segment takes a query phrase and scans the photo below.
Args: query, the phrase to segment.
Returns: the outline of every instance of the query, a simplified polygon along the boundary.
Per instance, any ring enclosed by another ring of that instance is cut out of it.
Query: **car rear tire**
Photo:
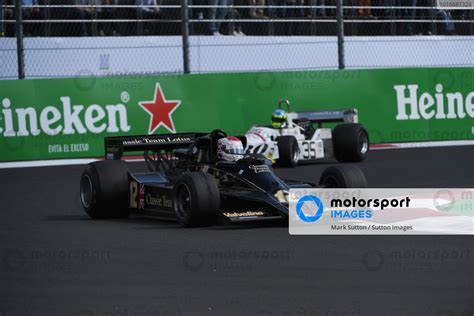
[[[174,194],[173,203],[176,216],[179,223],[186,227],[190,227],[209,226],[215,223],[220,207],[220,199],[219,190],[215,180],[209,173],[201,172],[190,172],[182,175],[176,182],[174,188]]]
[[[361,169],[355,166],[345,165],[340,165],[338,166],[332,166],[325,169],[321,175],[319,183],[321,187],[328,188],[367,188],[367,180],[364,174]]]
[[[126,163],[120,160],[108,160],[104,161],[89,163],[87,169],[82,173],[80,185],[80,197],[82,205],[85,211],[90,217],[95,219],[116,218],[121,218],[129,216],[128,201],[129,197],[128,184],[128,171]]]
[[[282,167],[296,167],[298,163],[299,157],[299,148],[298,143],[295,137],[291,136],[281,136],[276,139],[278,147],[279,155],[278,161],[278,165]]]
[[[338,125],[333,129],[332,134],[335,157],[339,162],[360,162],[367,158],[369,147],[369,137],[367,132],[363,125],[356,123],[347,123]]]

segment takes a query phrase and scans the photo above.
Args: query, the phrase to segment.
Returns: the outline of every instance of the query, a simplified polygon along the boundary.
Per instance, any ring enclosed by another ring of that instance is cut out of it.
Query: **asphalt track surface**
[[[225,226],[191,229],[180,228],[177,224],[144,219],[101,221],[90,220],[82,210],[78,198],[78,181],[84,165],[0,170],[1,217],[0,222],[0,316],[21,315],[113,315],[119,316],[144,315],[283,315],[288,316],[397,315],[474,315],[474,238],[469,236],[289,236],[287,227],[245,226]],[[366,173],[371,187],[474,187],[474,146],[399,150],[372,151],[368,160],[360,165]],[[277,171],[282,177],[310,180],[315,180],[327,163]]]

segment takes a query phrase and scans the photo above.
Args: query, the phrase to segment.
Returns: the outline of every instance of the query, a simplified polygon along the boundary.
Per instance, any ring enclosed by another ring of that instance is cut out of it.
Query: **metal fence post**
[[[344,30],[343,11],[343,7],[342,0],[337,0],[337,9],[336,7],[337,15],[337,26],[338,48],[338,65],[339,69],[344,69],[345,67],[344,46]]]
[[[183,70],[184,74],[188,74],[190,73],[189,62],[189,17],[188,4],[188,0],[181,0],[181,24],[182,38],[183,60]]]
[[[18,73],[18,79],[24,79],[25,75],[24,70],[24,56],[23,35],[23,31],[22,8],[22,4],[21,0],[15,0],[15,26],[17,42],[17,51]]]

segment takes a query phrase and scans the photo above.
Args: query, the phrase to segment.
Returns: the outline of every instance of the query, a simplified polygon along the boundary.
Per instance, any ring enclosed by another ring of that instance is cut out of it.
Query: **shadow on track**
[[[125,219],[92,219],[85,215],[52,215],[48,216],[42,216],[42,221],[51,222],[72,222],[76,221],[85,222],[89,221],[92,222],[129,224],[139,225],[142,227],[135,227],[135,229],[145,230],[160,229],[160,230],[165,229],[208,230],[236,230],[255,229],[269,227],[286,227],[289,223],[286,221],[259,222],[237,223],[232,223],[228,222],[224,219],[219,219],[215,226],[187,228],[182,226],[176,222],[143,217],[133,217]]]

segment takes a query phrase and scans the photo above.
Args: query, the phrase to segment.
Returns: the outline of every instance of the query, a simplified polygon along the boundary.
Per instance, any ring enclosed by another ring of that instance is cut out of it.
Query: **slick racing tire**
[[[190,172],[182,175],[177,181],[174,186],[173,203],[177,220],[182,226],[189,227],[209,226],[215,223],[216,218],[220,208],[220,199],[219,190],[215,180],[209,173],[201,172]]]
[[[129,216],[128,203],[129,194],[128,187],[128,174],[126,162],[119,160],[107,160],[103,161],[90,163],[82,174],[80,184],[80,196],[81,202],[85,211],[90,217],[95,219],[116,218],[121,218]]]
[[[282,167],[296,167],[298,163],[299,157],[299,148],[298,143],[295,137],[291,136],[281,136],[276,139],[278,147],[279,154],[278,165]]]
[[[367,131],[361,124],[353,123],[346,123],[338,125],[333,129],[332,134],[335,158],[340,162],[358,162],[363,161],[367,157],[369,149],[369,137]]]
[[[347,165],[340,165],[338,166],[332,166],[325,169],[322,174],[320,179],[319,186],[326,188],[367,188],[367,181],[365,176],[361,169],[355,166]]]

